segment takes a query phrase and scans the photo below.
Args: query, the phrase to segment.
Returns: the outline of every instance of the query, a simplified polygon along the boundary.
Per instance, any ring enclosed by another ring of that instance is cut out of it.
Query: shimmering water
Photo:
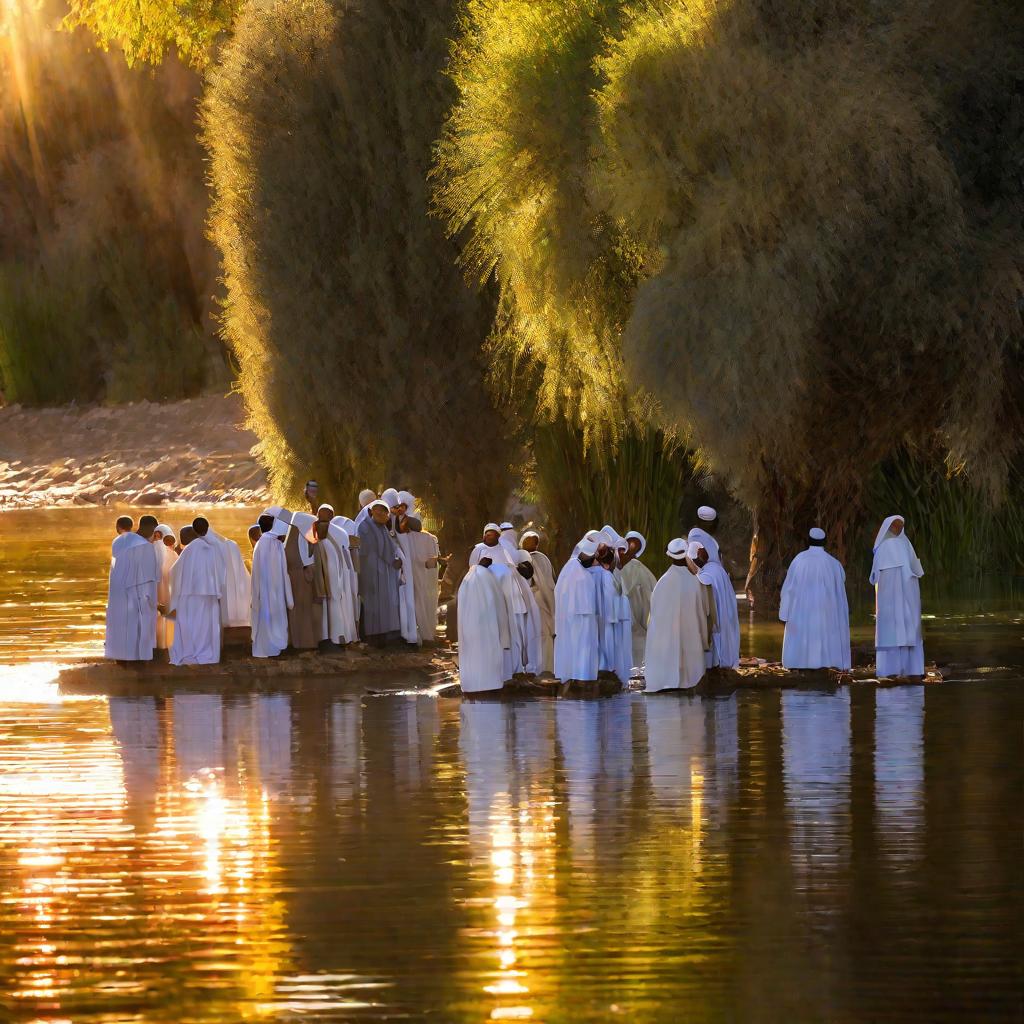
[[[1024,695],[1019,621],[1012,610],[955,611],[929,623],[929,646],[963,663],[963,683],[879,690],[865,684],[834,693],[744,691],[719,699],[627,694],[600,701],[469,703],[420,695],[366,696],[366,680],[305,679],[287,690],[80,699],[63,697],[45,660],[96,647],[110,516],[46,513],[52,549],[0,516],[3,644],[20,665],[0,669],[0,1020],[117,1024],[155,1022],[429,1020],[842,1022],[1024,1020],[1021,926],[1024,915]],[[766,654],[778,632],[754,629],[744,642]],[[241,542],[250,513],[222,528]]]

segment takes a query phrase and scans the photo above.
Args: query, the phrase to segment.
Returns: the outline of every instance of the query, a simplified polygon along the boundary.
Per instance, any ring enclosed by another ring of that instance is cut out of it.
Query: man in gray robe
[[[370,506],[370,514],[358,527],[360,547],[359,587],[362,607],[361,634],[365,640],[378,647],[401,638],[400,598],[400,583],[401,559],[397,546],[389,531],[390,507],[378,498]]]

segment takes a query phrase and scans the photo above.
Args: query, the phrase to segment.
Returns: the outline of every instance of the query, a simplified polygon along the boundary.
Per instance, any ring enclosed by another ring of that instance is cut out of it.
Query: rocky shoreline
[[[254,455],[257,437],[244,427],[244,409],[239,395],[215,395],[166,404],[142,402],[116,406],[29,408],[16,405],[0,408],[0,510],[128,504],[139,506],[224,503],[238,505],[264,504],[267,499],[267,476]]]

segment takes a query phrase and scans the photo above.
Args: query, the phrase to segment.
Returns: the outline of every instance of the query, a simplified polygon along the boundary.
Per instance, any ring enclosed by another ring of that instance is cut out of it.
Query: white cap
[[[699,519],[706,522],[714,521],[717,517],[717,513],[714,508],[705,505],[698,508],[697,514]]]
[[[687,543],[685,539],[681,538],[674,538],[669,543],[666,550],[666,554],[671,558],[676,559],[681,559],[687,555]]]
[[[699,556],[702,545],[695,541],[689,543],[686,554],[690,559],[691,561],[695,561]]]
[[[640,545],[638,555],[642,555],[646,548],[647,543],[645,537],[637,531],[630,531],[624,536],[627,542],[631,539],[635,539],[639,541]]]
[[[585,557],[592,557],[596,554],[598,546],[596,542],[587,538],[585,538],[578,543],[578,553]]]
[[[390,507],[385,500],[379,499],[375,499],[369,504],[370,509],[377,507],[382,507],[390,513]]]
[[[168,536],[174,536],[173,528],[165,524],[158,524],[154,532],[164,538]]]
[[[538,542],[541,539],[539,533],[534,530],[528,530],[523,533],[520,538],[520,544],[526,539],[530,537],[538,538]]]
[[[359,492],[358,499],[361,507],[365,507],[376,498],[376,493],[370,489],[365,489]]]
[[[511,530],[515,529],[512,523],[508,521],[504,521],[500,526],[500,531]]]
[[[483,530],[483,534],[490,532],[501,533],[501,528],[496,524],[492,522],[487,524],[486,524]]]
[[[810,539],[821,541],[825,540],[826,536],[825,531],[818,527],[814,527],[809,532]]]
[[[281,537],[286,536],[289,527],[287,523],[280,519],[275,519],[275,520],[270,532],[272,536]]]
[[[329,504],[325,503],[318,506],[318,513],[326,510],[330,512],[332,517],[334,516],[335,512],[334,508]]]
[[[524,550],[520,549],[515,552],[516,558],[516,564],[528,563],[532,564],[532,557],[530,553]]]

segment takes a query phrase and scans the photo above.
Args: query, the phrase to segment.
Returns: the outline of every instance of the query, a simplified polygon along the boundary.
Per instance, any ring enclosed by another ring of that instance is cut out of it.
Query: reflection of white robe
[[[840,563],[820,547],[814,546],[798,554],[792,561],[782,588],[779,617],[785,624],[782,661],[785,667],[811,669],[829,667],[849,669],[851,661],[848,602],[845,587],[845,573]]]
[[[506,674],[507,650],[510,646],[511,634],[505,600],[499,581],[488,569],[472,565],[461,583],[458,594],[458,662],[461,688],[465,692],[480,692],[500,689],[512,673]]]
[[[876,546],[870,578],[876,589],[876,671],[879,677],[918,676],[925,674],[919,578],[924,575],[921,564],[905,534],[895,536],[890,533]]]
[[[651,603],[651,596],[658,581],[653,572],[636,557],[623,566],[620,573],[623,590],[629,601],[631,614],[631,622],[632,666],[639,667],[643,665]]]
[[[252,587],[252,651],[254,658],[277,657],[288,645],[288,610],[294,607],[293,597],[284,546],[275,535],[267,533],[260,537],[253,554]]]
[[[134,532],[117,537],[112,546],[112,557],[106,614],[105,645],[105,657],[114,660],[152,660],[156,637],[157,595],[162,566],[154,545]]]
[[[222,625],[226,611],[225,602],[226,572],[224,559],[217,543],[205,537],[196,537],[182,552],[171,572],[171,611],[175,613],[175,631],[169,658],[172,665],[199,664],[217,664],[220,659]]]
[[[556,633],[554,645],[554,675],[564,681],[573,680],[588,681],[597,680],[600,660],[598,646],[598,600],[597,581],[592,573],[581,564],[577,558],[572,558],[562,570],[555,588]]]
[[[646,691],[650,693],[668,689],[686,689],[697,685],[706,673],[705,653],[709,646],[707,609],[705,605],[705,588],[686,566],[671,565],[658,582],[652,595],[645,656]]]

